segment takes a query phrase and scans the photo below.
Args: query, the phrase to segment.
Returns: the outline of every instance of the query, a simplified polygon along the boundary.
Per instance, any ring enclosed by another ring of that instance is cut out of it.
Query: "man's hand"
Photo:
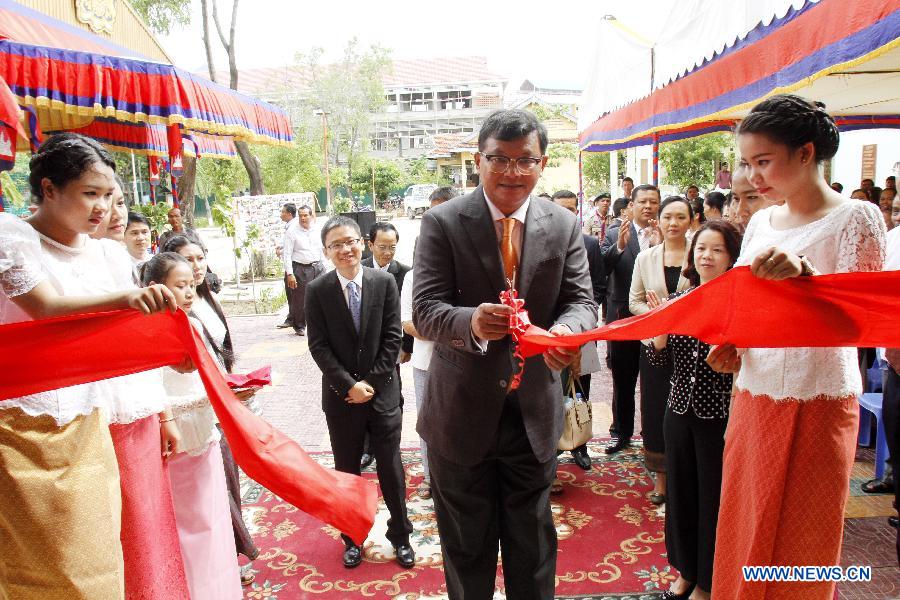
[[[296,289],[297,287],[297,281],[294,275],[292,274],[288,274],[286,279],[287,287],[291,289]]]
[[[478,306],[472,317],[471,324],[472,333],[476,338],[489,341],[501,339],[510,333],[509,317],[514,314],[514,309],[506,305],[483,303]]]
[[[762,279],[773,280],[782,280],[800,276],[802,273],[802,266],[801,259],[797,255],[781,250],[776,247],[771,247],[759,254],[753,261],[750,268],[752,274]]]
[[[173,313],[178,309],[176,300],[172,292],[165,285],[155,284],[147,287],[134,290],[130,292],[127,301],[128,306],[133,309],[138,310],[144,314],[150,314],[167,310]]]
[[[556,371],[560,371],[571,365],[579,354],[579,348],[575,347],[571,348],[554,347],[550,347],[543,355],[545,363],[549,368]],[[552,327],[548,332],[555,336],[561,336],[570,335],[573,333],[569,327],[563,324],[559,324]]]
[[[631,234],[631,220],[626,218],[622,222],[618,230],[617,249],[619,252],[623,252],[630,240]]]
[[[706,361],[714,371],[721,373],[736,373],[740,370],[742,361],[735,346],[731,344],[722,344],[724,345],[712,346],[707,356]]]
[[[645,234],[649,237],[649,244],[651,247],[662,243],[664,237],[662,232],[656,219],[650,219],[648,222],[648,226],[645,230]]]
[[[412,353],[403,351],[401,350],[399,357],[399,364],[403,364],[409,362],[411,359]]]
[[[363,380],[356,383],[349,391],[346,401],[351,404],[360,404],[368,402],[374,397],[375,391],[368,383]]]

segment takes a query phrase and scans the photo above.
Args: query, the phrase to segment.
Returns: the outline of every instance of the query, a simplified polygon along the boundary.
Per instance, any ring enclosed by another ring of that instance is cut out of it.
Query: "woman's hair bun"
[[[839,145],[839,131],[833,118],[825,109],[825,104],[818,101],[810,101],[797,95],[783,94],[773,96],[757,104],[737,128],[737,134],[750,133],[760,133],[791,148],[798,148],[808,143],[813,143],[816,161],[830,160],[836,153]]]

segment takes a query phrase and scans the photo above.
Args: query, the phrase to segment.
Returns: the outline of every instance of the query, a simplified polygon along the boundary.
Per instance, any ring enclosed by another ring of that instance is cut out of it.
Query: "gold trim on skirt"
[[[117,463],[107,423],[97,411],[59,427],[50,416],[31,417],[18,408],[0,409],[0,600],[119,600],[124,598],[124,571],[120,539],[121,497]]]

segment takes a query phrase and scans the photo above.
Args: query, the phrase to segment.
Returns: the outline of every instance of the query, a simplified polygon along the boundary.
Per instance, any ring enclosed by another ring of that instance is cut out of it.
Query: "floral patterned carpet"
[[[394,562],[393,549],[384,536],[388,513],[381,501],[375,525],[364,547],[366,559],[357,569],[346,570],[340,561],[343,548],[337,531],[297,510],[257,484],[247,480],[244,489],[244,517],[261,552],[253,566],[255,581],[245,589],[245,598],[252,600],[278,600],[395,597],[404,600],[428,600],[446,597],[439,540],[432,501],[419,498],[413,491],[423,478],[421,464],[417,450],[401,451],[406,473],[409,515],[415,529],[411,541],[417,555],[416,566],[406,571]],[[652,488],[651,480],[643,465],[639,445],[608,458],[597,442],[589,446],[594,465],[587,473],[574,465],[568,452],[560,457],[559,477],[564,486],[564,493],[550,497],[559,541],[556,584],[557,598],[589,600],[614,599],[644,600],[657,597],[677,576],[667,564],[664,541],[664,515],[644,497]],[[495,598],[504,598],[502,572],[499,567]],[[321,453],[314,458],[331,467],[331,454]],[[371,466],[366,477],[376,477]]]

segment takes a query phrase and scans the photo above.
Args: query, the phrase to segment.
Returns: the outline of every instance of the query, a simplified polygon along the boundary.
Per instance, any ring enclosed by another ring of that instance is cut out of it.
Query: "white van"
[[[409,186],[404,195],[403,204],[404,213],[408,218],[413,219],[422,214],[429,208],[430,204],[429,198],[432,192],[440,186],[433,184],[418,184]]]

